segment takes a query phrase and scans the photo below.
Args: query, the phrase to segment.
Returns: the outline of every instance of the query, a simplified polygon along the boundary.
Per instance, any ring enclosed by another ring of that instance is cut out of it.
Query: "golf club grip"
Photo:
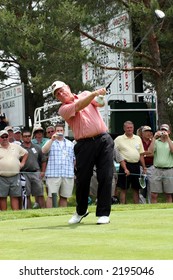
[[[106,92],[110,87],[112,82],[110,83],[104,88],[106,88]]]

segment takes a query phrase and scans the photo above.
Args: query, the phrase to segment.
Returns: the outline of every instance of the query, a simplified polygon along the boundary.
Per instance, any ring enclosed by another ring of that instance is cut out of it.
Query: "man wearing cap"
[[[145,150],[144,155],[145,164],[147,168],[147,186],[146,188],[141,190],[140,192],[143,196],[144,198],[145,199],[141,201],[148,199],[148,203],[152,202],[151,201],[150,185],[151,179],[151,175],[153,168],[153,154],[148,151],[148,149],[151,143],[153,135],[152,134],[152,130],[150,126],[146,126],[146,125],[142,127],[141,132],[141,137],[144,149]]]
[[[163,193],[164,191],[166,198],[166,202],[172,203],[173,183],[173,143],[169,136],[170,134],[170,128],[168,124],[163,124],[160,126],[160,130],[155,133],[151,143],[149,147],[149,152],[153,153],[154,155],[154,168],[152,173],[151,182],[151,202],[153,203],[157,203],[157,201],[159,193]]]
[[[1,130],[0,133],[0,210],[7,210],[7,199],[8,195],[10,196],[11,208],[14,210],[19,210],[20,208],[20,200],[22,192],[21,191],[20,179],[19,174],[20,170],[24,165],[26,161],[28,156],[28,152],[20,146],[16,144],[12,143],[9,142],[9,136],[7,131],[5,130]]]
[[[21,171],[26,180],[27,199],[28,203],[28,208],[31,208],[31,204],[30,195],[35,196],[35,198],[40,208],[45,208],[44,190],[43,185],[42,179],[44,175],[46,169],[47,157],[43,154],[40,146],[31,142],[31,134],[29,130],[26,129],[22,131],[22,141],[23,139],[22,147],[26,149],[28,152],[28,157],[26,162]]]
[[[62,104],[58,112],[60,116],[62,116],[72,129],[76,143],[74,148],[76,159],[76,202],[77,200],[76,212],[69,221],[69,224],[73,224],[80,223],[81,220],[88,215],[88,199],[90,186],[90,182],[93,172],[94,164],[96,168],[98,184],[96,215],[98,217],[97,224],[106,224],[110,222],[110,218],[109,217],[111,209],[111,193],[113,173],[113,152],[114,144],[112,138],[107,132],[107,128],[99,112],[97,107],[101,107],[105,105],[102,97],[106,94],[106,89],[104,88],[99,89],[92,92],[86,91],[83,92],[78,95],[72,93],[70,87],[63,82],[59,81],[55,81],[52,85],[53,94],[55,98],[62,102]]]
[[[40,126],[36,127],[34,127],[33,132],[33,137],[32,142],[33,144],[37,144],[41,147],[43,147],[43,145],[50,139],[48,138],[44,138],[44,129]]]
[[[14,143],[21,145],[22,144],[21,135],[21,131],[20,127],[13,127],[13,135],[15,140]]]
[[[9,141],[11,143],[13,143],[15,140],[13,132],[13,127],[11,126],[6,126],[5,129],[8,133]]]
[[[31,141],[33,144],[37,144],[38,145],[42,148],[44,145],[49,139],[50,138],[45,138],[44,135],[44,129],[39,125],[38,125],[34,127],[33,130],[33,137]],[[33,204],[33,208],[38,208],[39,206],[39,201],[37,200],[37,196],[35,199],[36,201],[34,205]]]

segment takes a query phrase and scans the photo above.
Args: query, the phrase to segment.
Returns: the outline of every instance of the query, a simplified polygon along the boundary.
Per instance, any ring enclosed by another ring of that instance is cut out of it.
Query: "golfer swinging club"
[[[103,88],[99,89],[92,92],[86,91],[83,92],[78,95],[72,93],[70,87],[61,81],[55,81],[52,85],[53,96],[57,99],[62,102],[62,104],[59,109],[58,114],[64,118],[71,128],[76,142],[75,148],[76,164],[76,212],[69,221],[69,224],[73,224],[80,223],[81,220],[89,214],[88,209],[88,199],[90,186],[90,182],[93,172],[94,164],[96,167],[98,186],[96,216],[98,217],[97,224],[106,224],[110,222],[110,218],[109,217],[111,209],[111,194],[113,171],[113,153],[114,143],[111,137],[107,132],[107,128],[97,108],[104,106],[104,101],[101,97],[105,95],[107,89]]]

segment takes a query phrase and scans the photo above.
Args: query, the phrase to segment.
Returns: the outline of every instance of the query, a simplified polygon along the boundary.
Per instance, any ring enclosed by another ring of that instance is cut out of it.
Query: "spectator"
[[[39,147],[43,147],[43,146],[49,139],[50,138],[45,138],[44,135],[44,129],[40,126],[38,126],[34,128],[33,131],[33,137],[32,142],[33,144],[37,144],[41,146]]]
[[[115,163],[119,163],[125,171],[128,177],[129,173],[130,174],[128,170],[126,168],[126,164],[123,158],[119,152],[119,151],[115,145],[114,148],[114,154],[113,152],[114,157],[113,172],[112,189],[112,200],[111,198],[112,204],[116,204],[119,203],[119,197],[117,187],[117,171],[115,165]],[[98,183],[96,175],[96,171],[94,167],[93,174],[93,175],[91,179],[90,191],[90,195],[93,196],[97,197],[97,193]]]
[[[166,197],[166,202],[170,203],[172,202],[173,184],[173,143],[169,136],[170,134],[170,128],[168,124],[162,124],[159,131],[156,132],[149,147],[149,152],[154,153],[154,168],[152,172],[151,183],[151,203],[157,203],[158,196],[159,194],[164,192]]]
[[[55,132],[55,127],[53,126],[48,126],[46,129],[46,134],[47,138],[51,139],[52,136]]]
[[[5,128],[8,124],[8,120],[6,118],[5,113],[2,114],[1,112],[0,117],[0,130],[4,130]]]
[[[75,161],[74,150],[74,144],[69,140],[64,137],[64,126],[60,124],[56,124],[56,132],[46,144],[42,148],[43,153],[48,153],[48,161],[46,171],[46,184],[48,188],[48,196],[46,204],[48,208],[52,207],[52,194],[55,193],[59,196],[59,203],[58,203],[60,207],[67,207],[67,199],[72,196],[72,193],[74,185],[74,165]]]
[[[20,127],[13,127],[13,136],[15,140],[14,139],[14,143],[21,145],[22,143],[21,135],[21,131]]]
[[[45,143],[49,140],[49,138],[45,138],[44,135],[44,129],[40,126],[35,126],[33,130],[33,139],[30,141],[34,144],[37,144],[42,148]],[[38,202],[36,197],[36,201],[34,205],[33,204],[33,208],[38,208],[39,206],[39,202]]]
[[[6,126],[5,129],[8,133],[9,136],[8,136],[10,144],[11,142],[12,144],[15,140],[12,126]]]
[[[116,167],[115,163],[119,163],[124,170],[124,171],[127,177],[128,175],[129,177],[130,173],[129,171],[126,167],[126,163],[124,159],[120,153],[116,146],[114,146],[114,172],[115,186],[114,195],[112,197],[112,204],[115,204],[120,203],[118,191],[117,184],[117,179],[118,179]]]
[[[102,97],[106,94],[106,89],[103,88],[92,92],[86,91],[83,92],[78,95],[72,93],[70,87],[63,82],[57,81],[52,84],[53,95],[62,103],[58,112],[60,116],[64,118],[73,131],[74,137],[77,142],[75,145],[76,167],[76,199],[77,201],[76,212],[69,221],[69,224],[73,224],[80,223],[81,220],[88,215],[88,199],[90,187],[90,182],[93,172],[94,165],[96,166],[98,185],[96,216],[98,217],[97,224],[106,224],[110,222],[110,218],[109,217],[111,209],[111,194],[113,171],[113,150],[114,144],[112,138],[107,132],[107,128],[97,108],[104,106],[104,101]]]
[[[55,132],[55,128],[52,124],[52,126],[48,126],[46,129],[46,137],[49,139],[51,139],[52,136]],[[48,188],[46,184],[46,192],[48,196]],[[46,155],[47,157],[48,160],[48,155]]]
[[[142,138],[142,132],[143,126],[142,126],[138,128],[136,132],[136,135]]]
[[[0,210],[7,210],[7,198],[9,194],[10,198],[11,206],[12,210],[19,210],[20,208],[21,189],[20,180],[20,173],[19,175],[20,170],[24,165],[27,159],[28,155],[27,151],[23,148],[17,144],[11,143],[9,141],[8,131],[4,130],[1,130],[0,133]]]
[[[38,203],[40,208],[44,208],[45,206],[44,191],[42,179],[44,177],[46,166],[46,158],[43,154],[40,146],[31,142],[31,134],[29,130],[26,130],[22,131],[22,138],[23,142],[21,146],[27,150],[28,154],[28,158],[25,164],[21,170],[26,180],[27,200],[28,208],[31,208],[31,204],[30,195],[35,196],[37,203]]]
[[[145,150],[144,155],[145,164],[147,168],[147,172],[146,173],[147,177],[147,181],[146,188],[140,190],[140,199],[142,203],[146,203],[146,201],[147,199],[149,204],[151,201],[151,194],[150,190],[151,180],[151,176],[153,169],[153,154],[148,151],[148,149],[151,143],[152,139],[152,131],[151,127],[147,126],[143,126],[142,129],[141,133],[141,137],[144,149]],[[142,174],[142,169],[141,172]]]
[[[126,195],[128,188],[129,190],[130,184],[133,191],[133,199],[134,203],[139,203],[139,189],[141,188],[139,183],[140,171],[140,163],[141,163],[143,170],[144,173],[146,173],[146,168],[144,160],[144,155],[143,157],[144,150],[141,138],[138,136],[133,134],[134,130],[134,124],[130,121],[126,121],[123,126],[125,134],[119,136],[114,140],[115,144],[126,163],[126,168],[125,170],[120,166],[117,185],[121,190],[120,195],[120,201],[122,204],[126,203]],[[127,169],[130,173],[129,177],[128,175],[127,177]]]

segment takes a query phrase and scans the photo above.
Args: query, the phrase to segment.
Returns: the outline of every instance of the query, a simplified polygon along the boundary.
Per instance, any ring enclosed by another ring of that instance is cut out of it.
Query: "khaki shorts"
[[[0,176],[0,197],[6,198],[9,194],[10,197],[21,197],[22,192],[21,188],[20,179],[20,177],[18,173],[17,175],[8,177]]]
[[[68,198],[72,196],[73,189],[74,185],[74,178],[70,178],[58,177],[56,178],[47,178],[46,180],[46,184],[48,188],[48,196],[51,197],[52,197],[52,193],[57,193],[55,194],[62,196],[60,197]]]
[[[151,175],[150,186],[151,192],[156,193],[173,193],[173,168],[169,169],[162,169],[156,168],[154,167]]]

